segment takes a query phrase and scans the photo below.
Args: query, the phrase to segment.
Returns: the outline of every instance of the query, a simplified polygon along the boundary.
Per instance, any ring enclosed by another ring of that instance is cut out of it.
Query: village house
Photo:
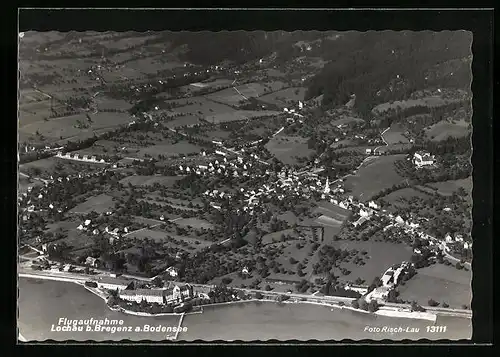
[[[96,268],[100,265],[100,261],[96,258],[89,256],[88,256],[85,261],[85,265]]]
[[[387,299],[389,293],[392,289],[392,287],[388,286],[382,286],[376,288],[366,296],[366,300],[368,301],[375,300],[383,300]]]
[[[348,290],[357,292],[362,295],[365,295],[368,291],[368,286],[364,285],[351,284],[349,283],[344,286],[345,291],[346,290]]]
[[[413,162],[417,168],[423,167],[426,166],[433,165],[435,161],[435,157],[429,153],[424,151],[418,151],[414,154],[413,158]]]
[[[98,288],[110,290],[116,290],[121,291],[133,287],[133,281],[123,279],[107,277],[105,276],[101,276],[94,281],[98,284]]]
[[[168,268],[164,271],[172,277],[174,278],[178,277],[178,270],[174,267],[172,266]]]

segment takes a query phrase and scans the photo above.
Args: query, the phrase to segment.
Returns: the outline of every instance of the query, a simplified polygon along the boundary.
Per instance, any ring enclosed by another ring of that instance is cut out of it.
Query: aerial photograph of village
[[[464,31],[420,32],[405,31],[335,32],[306,31],[146,32],[25,32],[18,35],[18,338],[20,342],[45,341],[283,341],[472,339],[472,167],[471,163],[472,105],[472,33]]]

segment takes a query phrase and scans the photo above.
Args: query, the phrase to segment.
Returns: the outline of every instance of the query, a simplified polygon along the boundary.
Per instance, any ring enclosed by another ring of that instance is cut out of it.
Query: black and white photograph
[[[18,339],[22,342],[59,341],[221,341],[442,340],[470,340],[472,336],[473,187],[472,172],[472,48],[474,37],[471,31],[281,31],[31,31],[18,32],[18,319]]]

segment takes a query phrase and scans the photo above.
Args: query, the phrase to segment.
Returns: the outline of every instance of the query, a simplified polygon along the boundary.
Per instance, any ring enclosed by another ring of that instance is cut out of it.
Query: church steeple
[[[329,179],[327,176],[326,185],[325,183],[324,193],[326,194],[330,193],[330,190]]]

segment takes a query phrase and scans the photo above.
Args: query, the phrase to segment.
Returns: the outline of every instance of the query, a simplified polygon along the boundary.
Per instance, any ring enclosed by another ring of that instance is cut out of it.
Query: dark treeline
[[[344,104],[352,93],[356,94],[355,107],[360,115],[368,119],[371,115],[371,110],[375,105],[392,100],[400,100],[408,97],[414,91],[436,85],[443,88],[448,87],[459,88],[469,91],[470,81],[470,63],[462,60],[452,76],[429,75],[437,70],[436,66],[448,61],[468,58],[471,54],[471,36],[464,32],[442,32],[438,33],[424,32],[369,32],[343,34],[334,44],[324,49],[324,58],[331,60],[321,72],[310,80],[305,100],[324,94],[322,104],[326,106]],[[402,79],[399,84],[394,81],[397,74]],[[386,90],[390,85],[393,90]]]

